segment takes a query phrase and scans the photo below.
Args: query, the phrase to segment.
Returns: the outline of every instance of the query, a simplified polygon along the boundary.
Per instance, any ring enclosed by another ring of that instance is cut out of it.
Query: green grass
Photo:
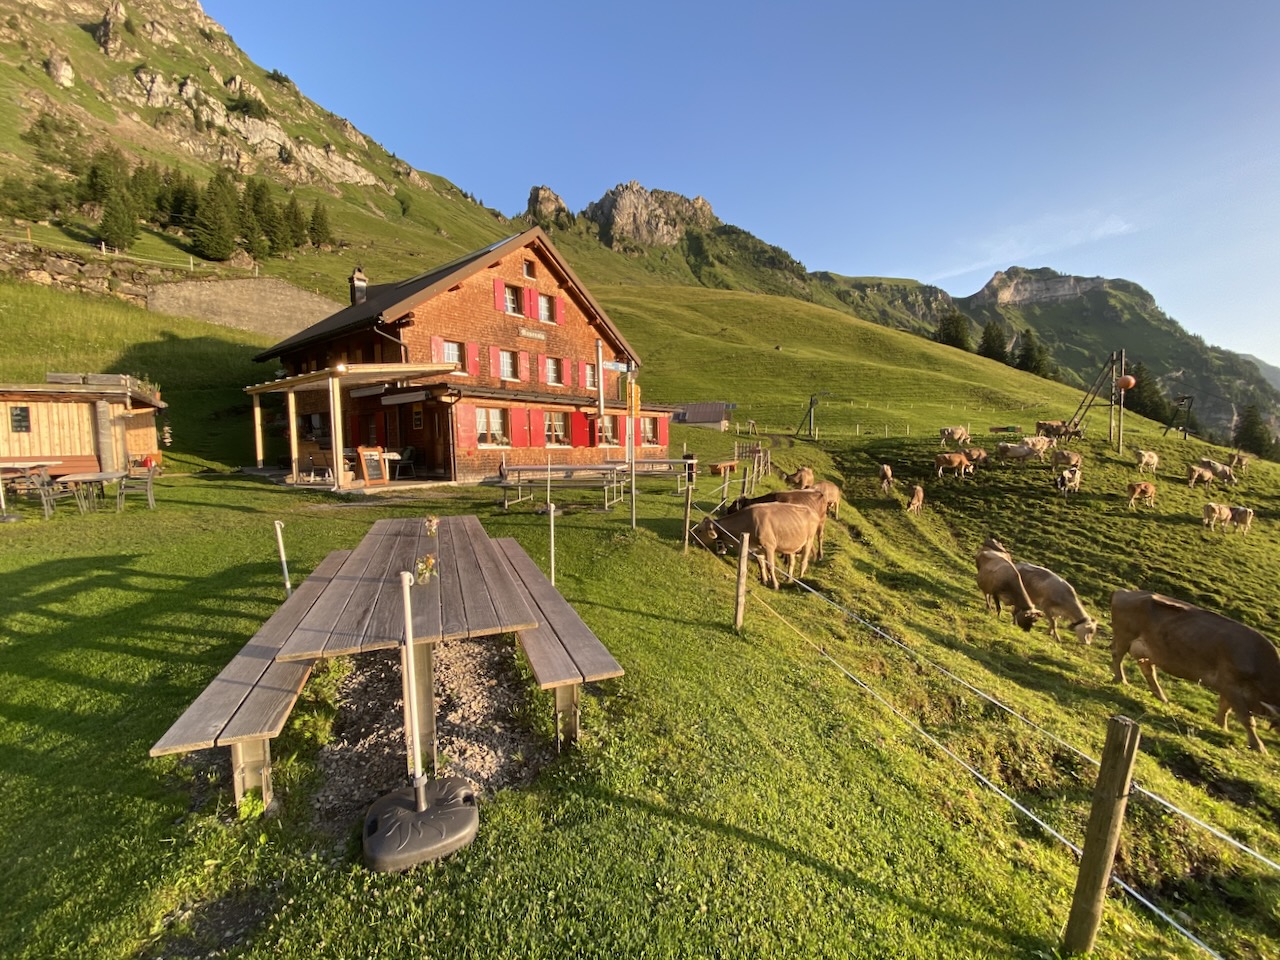
[[[277,488],[227,470],[247,460],[250,425],[241,387],[258,379],[250,335],[143,313],[108,301],[0,285],[1,381],[38,379],[49,365],[148,374],[175,405],[174,463],[220,471],[161,479],[156,511],[56,516],[0,526],[0,713],[0,886],[0,955],[20,957],[148,957],[212,951],[219,921],[248,916],[239,957],[462,956],[1054,957],[1074,883],[1073,857],[936,750],[820,653],[819,647],[901,712],[1076,842],[1082,838],[1093,778],[1088,763],[931,667],[943,666],[1089,755],[1099,755],[1108,716],[1120,711],[1143,725],[1140,783],[1276,859],[1280,793],[1274,758],[1248,752],[1239,728],[1217,731],[1209,692],[1173,679],[1165,707],[1140,686],[1113,687],[1104,634],[1089,649],[989,617],[975,589],[972,555],[983,537],[996,533],[1017,556],[1061,571],[1105,624],[1109,592],[1127,586],[1159,588],[1265,628],[1280,615],[1274,589],[1280,473],[1260,463],[1229,499],[1254,506],[1260,517],[1250,537],[1206,535],[1197,520],[1205,494],[1168,475],[1210,448],[1161,436],[1154,424],[1126,417],[1126,438],[1163,454],[1157,509],[1128,512],[1121,494],[1134,469],[1106,444],[1106,418],[1090,420],[1083,493],[1068,505],[1051,490],[1047,468],[994,466],[965,483],[931,475],[938,425],[1024,422],[1071,413],[1077,393],[930,343],[774,297],[614,286],[597,294],[646,361],[641,378],[650,399],[730,399],[769,432],[775,463],[839,480],[847,499],[807,580],[838,606],[796,590],[754,591],[743,635],[732,632],[732,571],[708,553],[679,551],[682,498],[650,480],[632,533],[625,511],[570,510],[557,524],[557,585],[627,669],[626,677],[587,691],[582,746],[557,758],[529,787],[504,791],[483,803],[479,839],[451,859],[398,876],[370,875],[359,865],[356,823],[338,845],[307,826],[318,744],[327,734],[324,677],[274,747],[281,818],[235,817],[227,783],[203,783],[204,765],[181,758],[149,759],[146,751],[283,599],[271,520],[284,519],[295,582],[330,550],[354,545],[377,517],[474,511],[492,536],[515,536],[546,569],[546,520],[520,508],[503,514],[491,491],[464,489],[422,500],[369,502]],[[1220,842],[1134,797],[1119,859],[1122,873],[1227,957],[1274,957],[1280,942],[1276,881]],[[1197,951],[1125,899],[1109,899],[1097,956],[1197,956]],[[673,427],[672,448],[719,459],[731,452],[734,435]],[[792,439],[811,393],[821,393],[818,444]],[[904,486],[924,484],[927,510],[918,520],[902,510]],[[878,495],[874,466],[890,461],[900,482],[893,499]],[[529,688],[533,729],[550,738],[545,699]],[[54,347],[24,330],[66,328]]]

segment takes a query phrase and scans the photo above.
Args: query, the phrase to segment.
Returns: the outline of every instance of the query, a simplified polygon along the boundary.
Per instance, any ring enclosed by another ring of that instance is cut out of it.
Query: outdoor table
[[[5,521],[21,519],[15,515],[11,517],[7,512],[7,507],[5,499],[5,485],[13,479],[29,475],[30,471],[44,467],[55,466],[63,462],[59,460],[0,460],[0,519]]]
[[[105,471],[90,473],[79,473],[65,474],[58,478],[58,482],[71,485],[81,513],[96,510],[97,499],[106,484],[118,481],[126,476],[127,471]]]
[[[433,775],[437,770],[433,644],[442,640],[531,630],[537,622],[476,516],[440,517],[434,536],[421,518],[377,520],[293,629],[275,657],[279,661],[314,659],[399,647],[401,653],[405,709],[405,727],[412,785],[375,801],[366,818],[364,843],[366,859],[374,869],[399,869],[449,853],[475,838],[475,801],[461,778],[447,778],[429,786],[420,761],[423,747],[429,747]],[[432,574],[423,582],[415,582],[412,572],[422,557],[433,557]]]

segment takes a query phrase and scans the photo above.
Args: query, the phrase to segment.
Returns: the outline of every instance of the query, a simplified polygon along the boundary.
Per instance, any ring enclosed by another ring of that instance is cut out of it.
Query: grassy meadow
[[[978,443],[997,439],[987,427],[1071,416],[1079,392],[822,308],[762,295],[616,285],[592,290],[642,355],[644,397],[659,401],[730,400],[765,433],[777,466],[807,465],[840,484],[847,498],[802,589],[752,590],[743,634],[732,631],[733,570],[707,551],[680,551],[683,500],[666,483],[646,482],[631,531],[625,510],[572,505],[557,523],[557,585],[628,671],[585,694],[583,743],[541,770],[531,785],[484,798],[478,840],[448,860],[397,875],[370,874],[359,863],[359,823],[317,826],[310,813],[340,664],[315,676],[274,750],[279,816],[236,816],[227,784],[196,758],[148,758],[147,749],[284,599],[271,520],[283,519],[295,583],[330,550],[355,545],[377,517],[475,512],[492,536],[515,536],[546,570],[547,522],[524,504],[504,513],[493,490],[462,487],[408,497],[350,497],[280,488],[234,471],[252,450],[245,385],[263,379],[251,335],[54,292],[0,285],[0,383],[42,378],[45,369],[131,372],[161,384],[176,435],[154,512],[40,515],[22,502],[23,522],[0,525],[0,785],[7,800],[0,815],[0,955],[23,958],[312,957],[1056,957],[1075,879],[1074,856],[920,735],[925,732],[1078,845],[1092,796],[1093,766],[1064,743],[1097,758],[1109,715],[1124,713],[1143,727],[1138,783],[1274,860],[1280,858],[1280,737],[1264,729],[1269,757],[1250,753],[1237,723],[1224,733],[1212,724],[1216,696],[1187,682],[1168,680],[1169,706],[1151,696],[1131,663],[1128,688],[1110,683],[1107,600],[1117,587],[1157,588],[1270,631],[1280,612],[1275,590],[1280,471],[1257,463],[1234,491],[1187,489],[1182,469],[1212,448],[1126,416],[1124,450],[1108,442],[1106,410],[1089,415],[1082,494],[1065,503],[1042,465],[990,466],[965,482],[932,475],[938,426],[967,422]],[[1276,874],[1143,796],[1131,798],[1119,873],[1223,957],[1280,957]],[[989,616],[974,585],[973,554],[986,535],[1069,578],[1103,627],[1091,648]],[[1095,955],[1105,958],[1205,955],[1127,897],[1109,899]],[[1253,506],[1259,516],[1249,536],[1209,534],[1199,523],[1201,503],[1216,498]],[[1161,452],[1156,508],[1126,509],[1135,444]],[[734,435],[674,427],[671,446],[717,460],[730,454]],[[548,703],[530,684],[530,725],[549,739]],[[891,497],[879,494],[874,468],[888,461],[900,482]],[[912,482],[927,490],[919,519],[902,509]],[[817,441],[795,437],[814,394]],[[713,508],[710,480],[701,480],[697,508]],[[24,331],[67,330],[55,343]]]

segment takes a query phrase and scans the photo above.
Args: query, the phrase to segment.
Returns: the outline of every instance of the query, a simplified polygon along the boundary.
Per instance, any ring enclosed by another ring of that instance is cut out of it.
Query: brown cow
[[[1154,507],[1156,494],[1156,485],[1148,481],[1131,482],[1127,486],[1129,509],[1136,509],[1136,501],[1141,500],[1149,506]]]
[[[945,447],[949,441],[954,442],[959,449],[966,444],[970,442],[970,436],[966,427],[962,426],[952,426],[940,428],[940,446]]]
[[[984,596],[987,608],[991,611],[993,604],[998,619],[1002,601],[1012,606],[1013,621],[1025,631],[1029,631],[1042,614],[1031,599],[1009,554],[998,540],[990,537],[983,545],[976,557],[978,587]]]
[[[887,463],[884,463],[879,466],[879,471],[878,476],[882,492],[886,495],[890,494],[894,481],[891,465]]]
[[[819,517],[816,539],[817,548],[816,553],[817,559],[824,559],[823,538],[828,506],[823,492],[818,489],[774,491],[754,498],[740,497],[724,507],[724,513],[728,516],[754,504],[782,502],[804,506],[814,511]]]
[[[944,470],[954,470],[957,477],[962,477],[967,473],[972,473],[974,464],[962,453],[942,453],[935,455],[935,462],[938,478],[942,477]]]
[[[1202,514],[1202,521],[1204,526],[1208,527],[1211,532],[1215,529],[1217,524],[1221,523],[1222,533],[1226,533],[1232,517],[1232,512],[1229,506],[1211,502],[1207,502],[1203,505]]]
[[[816,481],[808,488],[821,492],[825,500],[827,509],[834,517],[838,518],[842,495],[841,488],[832,481]]]
[[[911,496],[906,508],[908,512],[912,513],[918,516],[921,512],[924,501],[924,490],[922,486],[913,484]]]
[[[1252,508],[1240,506],[1233,506],[1230,508],[1231,516],[1231,522],[1242,535],[1247,535],[1251,527],[1254,517],[1254,512]]]
[[[1126,653],[1137,661],[1151,691],[1163,702],[1169,702],[1156,677],[1157,668],[1178,677],[1204,685],[1219,694],[1216,720],[1226,730],[1228,709],[1234,712],[1243,725],[1251,748],[1267,753],[1258,736],[1253,715],[1280,717],[1280,655],[1265,635],[1229,618],[1171,598],[1146,591],[1117,590],[1111,598],[1113,680],[1127,684],[1122,665]]]
[[[1212,471],[1204,467],[1193,464],[1188,466],[1187,472],[1189,488],[1194,488],[1197,482],[1202,482],[1207,486],[1212,485],[1215,477]]]
[[[986,449],[981,447],[967,447],[960,450],[970,461],[975,467],[984,463],[988,458],[988,453]]]
[[[1068,622],[1068,626],[1074,630],[1079,641],[1084,644],[1090,644],[1099,625],[1085,610],[1074,588],[1065,579],[1046,568],[1021,562],[1015,564],[1027,593],[1048,620],[1051,635],[1056,640],[1060,640],[1056,624],[1058,617]]]
[[[801,578],[806,573],[812,541],[817,532],[819,519],[815,512],[806,506],[786,503],[763,503],[750,506],[720,519],[704,517],[692,532],[699,543],[708,544],[723,537],[737,544],[744,533],[750,535],[750,546],[759,563],[762,583],[779,588],[776,559],[778,553],[801,556]],[[793,560],[787,573],[790,577],[794,564]]]
[[[1051,455],[1050,460],[1051,466],[1074,467],[1080,467],[1082,464],[1082,454],[1077,451],[1063,449],[1061,450],[1055,450]]]
[[[1044,452],[1022,443],[1001,442],[997,444],[996,457],[1001,460],[1010,460],[1025,461],[1035,457],[1043,462]]]
[[[779,469],[783,481],[793,488],[803,489],[812,487],[814,483],[814,474],[811,468],[807,466],[798,467],[794,473],[788,474],[784,471]]]
[[[1198,466],[1210,470],[1216,478],[1234,485],[1238,482],[1232,467],[1217,461],[1211,458],[1205,457],[1199,461]]]
[[[1141,475],[1148,467],[1153,475],[1156,475],[1159,464],[1159,457],[1158,452],[1139,449],[1135,448],[1136,464]]]

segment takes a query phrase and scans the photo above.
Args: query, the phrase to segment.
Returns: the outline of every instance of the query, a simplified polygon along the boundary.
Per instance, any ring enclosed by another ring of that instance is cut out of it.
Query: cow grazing
[[[1074,588],[1064,579],[1055,573],[1043,567],[1020,562],[1015,565],[1028,595],[1048,621],[1051,636],[1060,641],[1056,623],[1059,618],[1068,622],[1069,628],[1075,631],[1078,640],[1084,644],[1090,644],[1098,628],[1098,624],[1085,610]]]
[[[1127,683],[1121,664],[1127,653],[1137,661],[1150,689],[1162,702],[1169,702],[1155,675],[1157,669],[1210,688],[1220,695],[1216,721],[1226,730],[1228,709],[1234,712],[1244,726],[1250,747],[1266,754],[1255,727],[1254,715],[1277,717],[1280,711],[1280,655],[1270,641],[1260,633],[1236,621],[1171,598],[1145,591],[1117,590],[1111,598],[1113,675],[1116,683]]]
[[[1197,465],[1212,472],[1216,479],[1224,481],[1234,485],[1238,482],[1233,470],[1230,466],[1207,457],[1201,459]]]
[[[1202,523],[1212,532],[1220,522],[1222,526],[1222,532],[1226,534],[1231,517],[1231,510],[1229,506],[1210,502],[1206,502],[1203,506],[1202,515]]]
[[[1237,451],[1232,453],[1227,464],[1234,470],[1246,475],[1252,458],[1247,454],[1241,451]]]
[[[838,519],[842,495],[841,488],[832,481],[817,481],[808,488],[821,492],[825,500],[827,510]]]
[[[971,441],[967,428],[963,426],[951,426],[940,428],[940,446],[945,448],[949,441],[954,442],[958,449]]]
[[[1021,443],[1017,444],[1006,442],[1002,442],[997,445],[996,455],[997,459],[1004,460],[1025,461],[1035,457],[1043,461],[1043,452]]]
[[[1243,535],[1247,535],[1251,527],[1254,517],[1254,512],[1252,508],[1240,506],[1233,506],[1230,508],[1231,516],[1231,524]]]
[[[795,472],[788,474],[784,470],[779,470],[782,480],[790,486],[799,489],[809,488],[813,486],[815,477],[811,468],[806,466],[798,467]]]
[[[1140,474],[1149,468],[1153,476],[1157,473],[1159,462],[1159,457],[1158,452],[1136,449],[1136,459],[1138,470]]]
[[[1188,466],[1187,473],[1189,488],[1194,488],[1197,482],[1202,482],[1207,486],[1212,484],[1215,478],[1213,472],[1203,467],[1193,464]]]
[[[894,481],[891,465],[887,463],[884,463],[879,465],[878,477],[882,493],[889,495],[893,485]]]
[[[942,477],[944,470],[953,470],[957,477],[962,477],[967,473],[972,473],[973,465],[969,459],[962,453],[943,453],[935,455],[935,462],[938,478]]]
[[[912,513],[918,516],[921,512],[924,501],[924,490],[922,486],[913,484],[911,496],[906,508],[908,512]]]
[[[723,537],[737,544],[744,533],[750,535],[750,547],[759,562],[762,583],[779,589],[776,561],[777,553],[801,557],[800,577],[807,571],[810,548],[817,531],[819,519],[816,513],[808,507],[789,503],[764,503],[752,505],[719,519],[704,517],[692,532],[699,542],[707,545]],[[790,577],[794,564],[794,559],[787,570]]]
[[[1079,466],[1071,466],[1060,472],[1055,478],[1055,486],[1066,499],[1070,493],[1079,493],[1082,480],[1082,472]]]
[[[1077,451],[1063,449],[1058,451],[1056,448],[1050,457],[1050,464],[1055,467],[1080,467],[1082,464],[1082,455]]]
[[[1156,488],[1155,484],[1147,481],[1131,482],[1127,486],[1129,510],[1136,509],[1136,503],[1140,500],[1144,502],[1149,506],[1154,507],[1156,495]]]
[[[983,594],[988,611],[994,607],[998,619],[1002,601],[1011,607],[1014,622],[1025,631],[1029,631],[1042,614],[1031,599],[1010,556],[1001,543],[990,537],[983,545],[976,557],[978,587]]]
[[[753,505],[763,503],[788,503],[808,507],[818,516],[818,526],[815,534],[817,559],[824,559],[823,538],[827,513],[827,501],[822,491],[814,489],[796,490],[774,491],[754,498],[740,497],[725,506],[723,511],[727,515],[734,513]]]
[[[960,450],[970,461],[975,467],[984,463],[988,458],[987,450],[981,447],[967,447]]]
[[[1064,421],[1060,420],[1046,420],[1044,421],[1037,421],[1036,428],[1036,434],[1040,436],[1053,437],[1062,436],[1066,429],[1066,425]]]
[[[1036,450],[1042,460],[1047,452],[1052,448],[1056,448],[1057,443],[1056,438],[1037,435],[1025,436],[1020,441],[1022,445],[1028,446]]]

